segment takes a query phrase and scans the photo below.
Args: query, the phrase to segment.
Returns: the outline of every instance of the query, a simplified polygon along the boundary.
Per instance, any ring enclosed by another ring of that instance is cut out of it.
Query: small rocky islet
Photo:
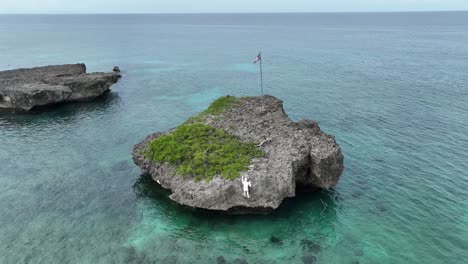
[[[189,119],[178,127],[164,132],[158,132],[150,135],[133,148],[133,160],[140,168],[143,174],[148,174],[164,188],[171,190],[170,198],[178,203],[189,207],[228,212],[234,214],[268,213],[279,207],[284,199],[295,196],[298,188],[309,190],[329,189],[337,184],[344,169],[342,152],[334,137],[323,132],[316,121],[308,120],[292,121],[284,111],[282,101],[272,96],[267,95],[256,97],[244,97],[240,98],[229,96],[219,98],[205,111]],[[244,179],[250,183],[248,195],[243,191]]]
[[[71,102],[91,100],[101,96],[110,90],[111,85],[115,84],[121,76],[119,67],[115,67],[113,72],[101,73],[86,73],[86,64],[78,64],[56,65],[40,67],[19,69],[4,71],[0,71],[0,109],[5,109],[19,111],[29,111],[36,108]]]

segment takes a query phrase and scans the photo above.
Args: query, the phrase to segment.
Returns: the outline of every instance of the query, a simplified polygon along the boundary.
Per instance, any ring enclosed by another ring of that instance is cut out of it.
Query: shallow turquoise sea
[[[93,102],[71,104],[28,114],[0,113],[0,263],[217,263],[221,256],[228,262],[245,260],[249,263],[438,263],[468,263],[468,12],[441,13],[312,14],[184,15],[0,16],[0,70],[51,64],[86,62],[89,71],[110,71],[114,65],[120,65],[124,76],[108,96]],[[265,91],[284,100],[285,109],[293,120],[308,118],[318,120],[322,129],[336,137],[344,152],[346,169],[341,180],[334,190],[304,195],[288,200],[270,216],[229,216],[181,207],[168,199],[168,193],[141,174],[131,160],[131,147],[150,133],[171,128],[208,106],[211,101],[222,95],[256,95],[260,94],[258,68],[251,62],[260,49],[263,55]],[[270,236],[279,237],[280,243],[271,243]]]

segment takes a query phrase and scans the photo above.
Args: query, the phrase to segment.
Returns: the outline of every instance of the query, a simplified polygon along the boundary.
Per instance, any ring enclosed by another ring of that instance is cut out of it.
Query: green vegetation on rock
[[[233,96],[224,96],[217,99],[204,111],[192,117],[188,120],[187,119],[187,123],[192,123],[201,122],[205,116],[212,115],[218,115],[222,113],[224,111],[234,106],[239,104],[241,101],[241,99]]]
[[[218,175],[231,180],[238,178],[241,171],[246,171],[253,158],[263,156],[264,152],[256,148],[254,143],[244,142],[223,130],[204,124],[199,123],[191,124],[185,123],[178,127],[170,134],[164,135],[150,142],[148,146],[147,156],[152,160],[158,162],[166,162],[176,167],[176,174],[184,176],[193,176],[197,180],[204,180],[209,181],[214,177]],[[213,113],[218,113],[226,107],[235,103],[235,97],[224,97],[219,99],[204,112]]]
[[[236,97],[227,95],[229,96],[227,96],[221,97],[214,101],[202,114],[206,114],[215,115],[222,113],[225,110],[233,106],[234,106],[240,102],[240,99]]]

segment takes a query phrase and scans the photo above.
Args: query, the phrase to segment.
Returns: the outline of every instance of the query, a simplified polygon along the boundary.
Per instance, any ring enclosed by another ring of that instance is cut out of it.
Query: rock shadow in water
[[[152,179],[150,175],[144,174],[138,178],[133,187],[137,199],[144,198],[153,200],[159,204],[164,203],[169,209],[184,213],[189,213],[195,222],[202,221],[212,223],[213,227],[221,223],[224,225],[229,224],[235,225],[238,221],[267,219],[272,220],[278,220],[288,218],[293,214],[302,213],[304,209],[312,207],[319,208],[323,214],[329,214],[328,219],[332,220],[336,219],[336,210],[339,210],[342,198],[337,191],[333,190],[325,191],[325,190],[309,193],[300,193],[295,197],[285,199],[279,208],[266,215],[230,215],[223,211],[218,211],[193,208],[181,205],[169,199],[171,191],[163,188]]]
[[[36,126],[43,122],[49,123],[51,119],[56,123],[69,123],[74,122],[84,116],[96,116],[110,114],[111,112],[115,112],[115,108],[122,102],[117,92],[109,92],[91,101],[81,102],[73,102],[65,104],[59,104],[45,107],[41,109],[33,109],[27,112],[22,112],[0,111],[0,124],[4,126],[18,127],[31,126],[31,125]]]
[[[170,195],[170,191],[163,188],[158,184],[147,174],[142,174],[137,180],[133,186],[133,189],[137,199],[142,198],[154,199],[160,202],[165,200],[167,201],[169,200],[168,196]]]

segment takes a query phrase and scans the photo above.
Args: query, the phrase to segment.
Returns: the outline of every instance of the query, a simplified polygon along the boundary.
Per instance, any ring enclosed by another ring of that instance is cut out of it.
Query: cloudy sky
[[[468,10],[468,0],[163,0],[43,0],[0,0],[0,13],[201,13],[224,12],[341,12],[370,11],[426,11],[449,10]]]

